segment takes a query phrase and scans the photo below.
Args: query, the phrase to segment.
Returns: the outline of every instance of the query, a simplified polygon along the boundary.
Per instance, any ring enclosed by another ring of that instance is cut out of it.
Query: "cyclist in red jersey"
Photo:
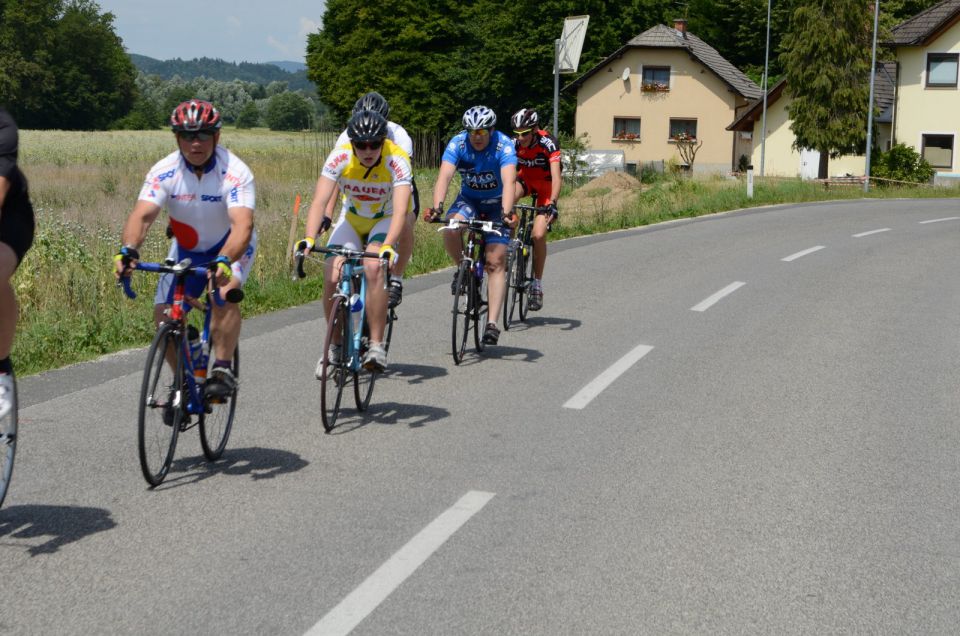
[[[535,196],[537,207],[550,207],[550,214],[535,216],[532,234],[534,253],[534,278],[529,297],[529,310],[534,311],[541,309],[543,301],[542,281],[547,251],[546,235],[550,225],[558,216],[557,201],[562,185],[560,148],[555,138],[546,131],[538,128],[539,118],[535,110],[525,108],[516,112],[511,119],[513,129],[518,160],[518,173],[516,193],[517,201],[526,196]]]

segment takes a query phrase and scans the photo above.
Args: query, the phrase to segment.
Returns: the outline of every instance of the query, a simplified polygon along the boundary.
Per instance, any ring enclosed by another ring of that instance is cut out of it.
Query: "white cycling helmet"
[[[462,121],[464,126],[467,130],[486,129],[491,129],[495,127],[496,123],[496,116],[493,110],[485,106],[480,105],[469,108],[464,114]]]

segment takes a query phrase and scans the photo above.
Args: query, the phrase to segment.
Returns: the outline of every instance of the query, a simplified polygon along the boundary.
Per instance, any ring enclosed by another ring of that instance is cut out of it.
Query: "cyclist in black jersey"
[[[18,128],[8,112],[0,107],[0,419],[11,410],[13,395],[12,364],[10,357],[18,314],[17,302],[11,280],[13,275],[33,241],[34,231],[34,213],[29,197],[27,180],[17,166],[18,150]]]

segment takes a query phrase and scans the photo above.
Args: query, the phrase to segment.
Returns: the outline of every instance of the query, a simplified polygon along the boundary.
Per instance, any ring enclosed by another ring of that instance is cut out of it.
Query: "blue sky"
[[[114,14],[114,26],[128,52],[158,59],[209,57],[233,62],[304,61],[307,35],[319,30],[325,6],[325,0],[276,0],[269,2],[233,0],[163,0],[157,3],[148,3],[141,0],[96,0],[102,11]]]

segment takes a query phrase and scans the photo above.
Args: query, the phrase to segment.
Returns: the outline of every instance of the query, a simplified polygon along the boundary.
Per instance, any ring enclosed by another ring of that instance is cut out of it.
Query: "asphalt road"
[[[0,633],[259,634],[624,634],[956,633],[960,610],[960,209],[956,200],[876,200],[766,208],[551,244],[543,310],[502,336],[500,345],[455,367],[449,352],[449,271],[408,281],[389,365],[366,416],[348,410],[335,434],[323,435],[314,367],[324,326],[316,304],[250,320],[244,325],[239,416],[223,461],[206,464],[195,431],[182,435],[173,469],[163,486],[150,491],[140,475],[136,452],[135,411],[143,349],[23,380],[20,447],[10,494],[0,514]]]

